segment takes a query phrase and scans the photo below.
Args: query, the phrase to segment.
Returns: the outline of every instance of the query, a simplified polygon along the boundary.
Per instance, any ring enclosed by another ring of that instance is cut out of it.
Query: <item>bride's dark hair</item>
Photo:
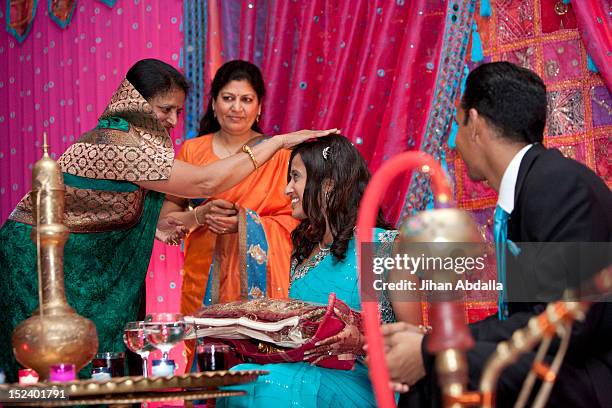
[[[331,135],[300,144],[292,151],[289,164],[289,173],[294,157],[299,154],[305,166],[306,172],[306,183],[302,199],[302,207],[306,217],[291,234],[293,246],[293,256],[300,263],[309,256],[313,249],[322,240],[326,230],[326,215],[333,237],[331,252],[337,261],[345,259],[348,245],[354,233],[360,201],[370,178],[370,174],[364,159],[356,148],[342,135]],[[385,221],[381,211],[378,212],[377,227],[389,229],[389,225]]]

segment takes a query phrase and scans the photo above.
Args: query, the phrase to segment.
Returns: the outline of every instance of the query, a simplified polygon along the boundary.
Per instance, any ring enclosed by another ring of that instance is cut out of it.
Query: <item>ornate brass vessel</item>
[[[458,408],[471,401],[465,398],[468,384],[468,367],[465,352],[473,346],[474,341],[468,328],[464,321],[464,307],[461,293],[452,290],[432,292],[430,299],[430,324],[433,329],[427,344],[428,350],[436,355],[435,365],[442,394],[444,406]],[[470,214],[463,210],[448,208],[420,212],[409,218],[401,229],[400,242],[409,248],[411,243],[430,243],[431,251],[429,255],[438,258],[455,257],[458,252],[478,250],[470,247],[470,243],[478,243],[482,241],[475,222]],[[451,283],[453,287],[459,275],[452,271],[436,271],[428,273],[430,279],[438,283]],[[477,252],[472,254],[468,253],[464,255],[477,256]]]
[[[411,252],[411,247],[417,248],[417,243],[424,243],[414,255],[419,256],[421,247],[429,246],[428,256],[443,257],[449,256],[454,257],[460,244],[476,243],[481,241],[480,235],[473,219],[467,212],[450,208],[452,193],[443,170],[433,157],[421,152],[404,152],[385,162],[371,180],[361,201],[358,221],[357,248],[361,251],[361,243],[369,241],[361,235],[369,234],[375,223],[378,207],[390,181],[404,172],[416,170],[428,175],[431,179],[436,210],[419,213],[409,219],[401,229],[399,253],[407,254]],[[468,381],[468,368],[464,352],[471,347],[474,341],[469,330],[464,321],[464,315],[461,299],[451,291],[440,291],[431,305],[429,322],[433,330],[427,342],[427,349],[436,356],[436,368],[445,406],[461,406],[462,400]],[[377,400],[377,405],[381,407],[392,407],[396,405],[388,384],[390,380],[383,351],[383,342],[380,332],[377,302],[362,301],[362,307],[370,360],[369,368]],[[435,282],[454,282],[457,278],[455,271],[445,272],[432,270],[427,272]],[[360,279],[364,280],[364,270],[360,269]]]
[[[93,322],[79,315],[69,306],[65,295],[63,265],[63,250],[69,234],[68,228],[63,223],[65,192],[62,173],[58,164],[50,158],[45,133],[43,145],[43,156],[35,165],[33,171],[31,196],[34,212],[33,217],[36,223],[32,231],[32,239],[37,245],[38,271],[39,307],[32,316],[18,325],[12,335],[13,350],[18,362],[25,366],[36,370],[42,379],[47,379],[50,365],[62,363],[73,363],[78,370],[85,366],[94,356],[98,348],[97,332]]]

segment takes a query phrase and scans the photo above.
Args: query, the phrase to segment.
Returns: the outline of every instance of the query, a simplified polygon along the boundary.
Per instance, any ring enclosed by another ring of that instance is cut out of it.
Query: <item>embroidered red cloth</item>
[[[353,368],[356,356],[352,354],[332,355],[319,359],[316,355],[304,360],[304,352],[315,347],[315,343],[340,333],[348,322],[361,321],[360,313],[352,310],[331,292],[327,305],[318,305],[294,299],[260,299],[219,304],[203,308],[193,317],[185,319],[197,325],[197,337],[204,337],[210,341],[218,341],[231,344],[239,355],[247,361],[261,364],[272,363],[308,361],[322,367],[348,370]]]

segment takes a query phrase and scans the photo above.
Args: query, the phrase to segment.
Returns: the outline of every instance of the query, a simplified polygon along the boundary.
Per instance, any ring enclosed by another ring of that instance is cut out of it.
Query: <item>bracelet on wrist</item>
[[[194,217],[197,225],[199,226],[203,226],[204,224],[205,223],[201,223],[198,218],[198,208],[200,208],[201,207],[197,207],[193,210],[194,212]]]
[[[256,171],[259,167],[259,165],[252,150],[249,146],[245,144],[245,145],[242,146],[242,151],[247,154],[250,158],[254,166],[254,167]]]

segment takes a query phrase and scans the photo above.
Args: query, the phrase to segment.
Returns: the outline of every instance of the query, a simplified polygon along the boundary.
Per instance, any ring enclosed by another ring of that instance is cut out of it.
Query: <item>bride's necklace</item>
[[[296,280],[303,278],[310,270],[315,267],[327,256],[331,249],[331,245],[326,247],[323,247],[320,242],[318,243],[319,251],[317,252],[307,260],[298,266],[297,261],[295,258],[292,260],[290,276],[290,285]]]

